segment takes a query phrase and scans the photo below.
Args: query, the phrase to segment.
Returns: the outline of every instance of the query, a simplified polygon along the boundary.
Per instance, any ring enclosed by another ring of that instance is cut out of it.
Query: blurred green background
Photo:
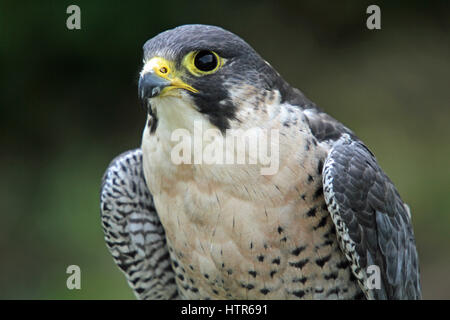
[[[411,206],[421,265],[424,298],[450,298],[450,40],[450,11],[447,1],[376,1],[248,1],[198,2],[178,0],[160,1],[55,1],[22,3],[2,1],[0,5],[0,175],[0,299],[126,299],[134,297],[105,247],[99,216],[99,188],[102,175],[110,160],[122,151],[139,146],[146,114],[137,101],[137,77],[141,66],[143,42],[160,32],[185,23],[202,23],[219,25],[243,37],[291,83],[333,116],[354,130],[376,155],[381,165],[397,186],[403,198]],[[365,26],[367,5],[374,3],[381,7],[382,30],[370,31]],[[81,31],[69,31],[66,27],[66,7],[76,3],[81,9]],[[66,267],[72,264],[81,266],[81,290],[67,290],[66,285]]]

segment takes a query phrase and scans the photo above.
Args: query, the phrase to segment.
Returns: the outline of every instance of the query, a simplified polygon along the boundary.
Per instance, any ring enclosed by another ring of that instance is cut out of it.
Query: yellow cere
[[[198,93],[199,91],[191,86],[182,81],[180,77],[181,73],[174,68],[174,62],[165,59],[161,57],[154,57],[149,60],[145,62],[144,66],[141,72],[141,76],[145,74],[150,72],[154,73],[160,77],[170,81],[171,85],[164,88],[160,95],[163,96],[173,89],[185,89],[194,93]]]

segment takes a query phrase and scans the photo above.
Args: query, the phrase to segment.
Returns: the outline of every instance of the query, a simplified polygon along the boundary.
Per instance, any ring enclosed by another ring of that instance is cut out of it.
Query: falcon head
[[[230,127],[230,121],[238,119],[236,115],[241,109],[243,102],[249,102],[256,106],[263,107],[268,96],[276,92],[281,102],[298,95],[299,91],[290,87],[273,68],[252,49],[246,42],[236,35],[219,27],[203,25],[185,25],[161,33],[146,42],[144,46],[144,65],[140,74],[139,85],[139,96],[153,118],[172,117],[170,118],[185,117],[193,113],[205,118],[213,126],[222,131]],[[157,121],[153,121],[152,130],[155,130]]]

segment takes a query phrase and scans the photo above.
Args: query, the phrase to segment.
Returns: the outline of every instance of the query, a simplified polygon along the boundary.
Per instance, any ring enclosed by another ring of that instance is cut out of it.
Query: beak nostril
[[[168,71],[166,67],[162,67],[158,70],[163,74],[166,74]]]

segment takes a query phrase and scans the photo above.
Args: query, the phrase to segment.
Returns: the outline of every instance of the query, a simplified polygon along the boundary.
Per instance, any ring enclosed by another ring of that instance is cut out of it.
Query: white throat
[[[152,104],[152,109],[155,111],[158,122],[156,130],[157,135],[164,139],[167,135],[169,143],[172,132],[178,129],[186,129],[193,133],[194,123],[201,122],[206,128],[213,127],[206,117],[197,110],[194,104],[190,101],[190,97],[184,96],[182,92],[180,96],[168,96],[153,99]]]

